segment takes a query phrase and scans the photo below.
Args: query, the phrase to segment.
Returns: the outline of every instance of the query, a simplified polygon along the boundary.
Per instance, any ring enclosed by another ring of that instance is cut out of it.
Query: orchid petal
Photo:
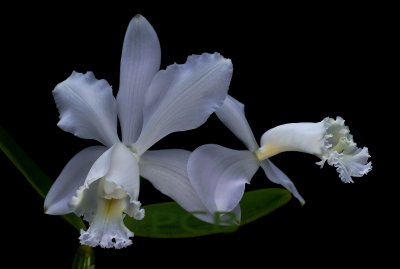
[[[372,168],[372,164],[368,160],[370,156],[368,152],[368,148],[358,148],[354,141],[349,129],[344,123],[345,122],[340,116],[335,119],[331,118],[326,118],[320,122],[316,123],[293,123],[281,125],[273,128],[263,134],[261,140],[261,147],[256,152],[256,156],[260,161],[282,152],[289,151],[297,151],[312,154],[318,156],[322,160],[316,163],[322,167],[326,161],[330,165],[335,166],[342,181],[346,183],[353,183],[352,177],[361,177],[369,172]]]
[[[140,183],[139,176],[139,168],[137,159],[128,148],[121,143],[117,143],[108,150],[94,163],[87,176],[85,183],[86,186],[97,180],[104,177],[106,181],[111,182],[124,189],[130,197],[131,201],[137,201],[139,194]]]
[[[327,164],[335,166],[341,180],[345,183],[353,183],[352,177],[361,177],[369,172],[372,168],[372,163],[367,161],[370,157],[367,146],[363,148],[358,148],[354,150],[351,154],[347,154],[335,152],[331,153]]]
[[[138,199],[140,185],[139,174],[139,170],[137,158],[132,153],[132,152],[121,143],[116,143],[99,157],[90,169],[83,185],[78,191],[71,203],[76,208],[74,212],[78,215],[84,215],[85,219],[90,221],[96,210],[93,206],[95,200],[98,199],[96,192],[97,186],[99,179],[103,179],[106,181],[102,185],[101,189],[105,191],[103,195],[107,200],[107,193],[113,193],[114,190],[126,193],[129,197],[129,204],[125,212],[137,219],[142,219],[144,216],[144,210],[139,208],[141,205]],[[108,192],[107,190],[111,188]]]
[[[270,160],[266,159],[260,163],[262,168],[264,171],[269,180],[277,184],[280,184],[292,193],[292,195],[298,199],[302,205],[305,204],[305,200],[302,197],[298,192],[295,186],[288,176],[282,172],[279,168],[274,165]]]
[[[190,156],[188,164],[188,170],[189,178],[194,188],[210,212],[230,212],[238,205],[243,195],[245,188],[245,184],[249,183],[254,174],[258,170],[259,164],[253,153],[249,151],[240,151],[229,149],[218,145],[208,144],[199,147]]]
[[[280,125],[271,129],[264,133],[261,138],[261,147],[258,152],[259,160],[271,157],[279,153],[289,151],[298,151],[317,155],[321,155],[324,148],[324,138],[326,131],[325,132],[324,122],[314,123],[309,123],[292,123]]]
[[[345,183],[353,183],[352,177],[361,177],[369,172],[372,168],[372,163],[367,161],[370,157],[367,147],[362,148],[358,148],[356,143],[355,143],[348,127],[344,123],[346,122],[340,116],[335,119],[329,118],[325,118],[322,122],[326,131],[324,138],[324,144],[323,153],[320,157],[321,161],[317,163],[322,167],[326,160],[329,165],[335,166],[341,180]]]
[[[114,186],[113,194],[109,195],[110,186],[115,184],[110,182],[105,178],[93,181],[90,185],[82,187],[74,198],[72,203],[76,205],[75,214],[83,216],[90,224],[89,229],[80,231],[80,243],[86,245],[94,247],[99,246],[106,248],[114,248],[118,249],[128,246],[132,244],[132,240],[128,239],[134,235],[124,224],[123,220],[129,208],[129,199],[125,193],[121,188]]]
[[[160,68],[161,53],[159,41],[156,33],[148,21],[142,15],[136,15],[131,21],[128,27],[125,37],[122,51],[120,77],[120,86],[117,98],[118,106],[118,113],[120,121],[122,133],[122,141],[126,144],[130,144],[136,141],[142,128],[143,117],[142,113],[145,94],[154,76]]]
[[[90,226],[86,231],[82,230],[80,232],[81,234],[79,238],[81,244],[87,245],[93,247],[100,246],[103,248],[111,248],[120,249],[128,246],[132,244],[132,240],[128,239],[134,235],[125,225],[123,221],[125,214],[123,214],[127,204],[126,199],[98,199],[97,204],[97,212],[90,221]]]
[[[189,151],[174,149],[167,149],[169,150],[146,151],[142,156],[140,160],[140,169],[141,175],[152,183],[154,187],[177,202],[180,206],[189,212],[196,212],[195,216],[204,221],[211,222],[213,221],[213,216],[209,213],[193,188],[188,178],[187,171],[187,163],[190,155]]]
[[[90,221],[90,226],[87,231],[81,230],[81,234],[79,238],[81,243],[92,247],[99,246],[106,248],[121,248],[131,245],[133,240],[128,239],[134,235],[124,224],[123,220],[126,214],[137,219],[142,219],[144,216],[144,210],[140,208],[140,202],[138,201],[139,187],[139,175],[138,160],[130,150],[121,143],[116,143],[96,160],[89,171],[84,183],[78,190],[70,203],[74,208],[74,213],[78,215],[83,215],[85,220]]]
[[[82,186],[91,167],[98,157],[106,151],[106,147],[100,146],[93,146],[95,147],[90,147],[83,150],[74,156],[67,164],[50,189],[45,199],[44,206],[47,214],[58,215],[62,215],[70,213],[74,210],[70,205],[70,202],[72,198],[76,193],[80,186]]]
[[[65,131],[69,132],[81,138],[90,139],[94,139],[102,143],[107,146],[110,146],[119,140],[117,132],[117,110],[116,101],[112,94],[112,87],[104,80],[97,80],[91,71],[84,74],[73,72],[71,76],[56,86],[53,92],[54,98],[60,113],[60,119],[58,126]]]
[[[223,102],[226,97],[232,74],[232,64],[230,60],[223,57],[219,53],[210,54],[206,54],[190,56],[185,64],[180,65],[176,64],[170,66],[165,70],[159,71],[153,80],[146,95],[146,101],[144,111],[144,123],[142,132],[133,147],[137,150],[139,155],[145,151],[156,142],[165,136],[173,132],[189,130],[198,127],[206,121],[210,114],[214,112]]]
[[[228,95],[223,104],[216,112],[216,114],[221,121],[243,142],[250,151],[254,151],[258,149],[258,145],[255,138],[253,133],[249,125],[244,113],[244,105],[232,97]]]

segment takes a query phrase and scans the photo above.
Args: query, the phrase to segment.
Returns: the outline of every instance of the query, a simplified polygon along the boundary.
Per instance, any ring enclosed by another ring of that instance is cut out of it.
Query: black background
[[[395,110],[391,93],[397,88],[389,82],[394,78],[392,45],[396,31],[392,33],[393,20],[389,7],[365,6],[246,6],[227,6],[223,8],[202,4],[171,9],[155,4],[145,8],[142,4],[117,5],[97,4],[88,9],[73,3],[67,5],[23,7],[3,9],[9,16],[2,17],[2,57],[1,124],[51,178],[56,178],[69,159],[80,150],[96,142],[80,139],[57,128],[58,114],[51,93],[56,84],[67,78],[73,70],[81,72],[93,71],[97,78],[106,79],[117,92],[119,80],[119,64],[123,38],[130,19],[139,13],[145,16],[154,27],[159,37],[162,51],[162,68],[175,62],[184,63],[188,55],[206,52],[219,52],[233,62],[235,69],[229,93],[246,105],[247,118],[257,139],[268,129],[280,124],[305,121],[317,122],[327,116],[344,118],[359,146],[368,146],[372,156],[373,171],[353,184],[343,184],[333,168],[326,165],[322,170],[315,164],[318,158],[299,153],[282,154],[271,159],[294,181],[307,203],[303,208],[293,198],[288,204],[269,215],[232,233],[188,239],[154,239],[135,237],[133,245],[123,250],[96,250],[96,268],[152,266],[161,261],[165,266],[216,265],[230,266],[244,260],[248,265],[269,266],[273,263],[311,266],[376,264],[385,267],[393,258],[399,237],[394,218],[398,215],[396,179],[389,171],[394,170],[387,160],[399,147],[391,118]],[[5,260],[14,261],[8,253],[17,253],[35,268],[69,268],[78,243],[76,231],[58,217],[43,214],[43,203],[24,178],[1,153],[2,198],[3,246],[7,248]],[[206,124],[196,130],[169,135],[152,148],[181,148],[192,150],[204,143],[215,143],[236,149],[246,149],[213,115]],[[144,204],[168,200],[146,183],[141,188],[140,199]],[[273,186],[259,170],[247,190]]]

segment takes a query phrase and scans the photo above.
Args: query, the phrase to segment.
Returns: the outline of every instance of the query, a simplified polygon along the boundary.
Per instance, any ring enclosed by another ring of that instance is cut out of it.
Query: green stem
[[[88,246],[82,245],[80,245],[77,250],[75,255],[71,269],[94,269],[95,267],[94,258],[95,256],[94,249]]]

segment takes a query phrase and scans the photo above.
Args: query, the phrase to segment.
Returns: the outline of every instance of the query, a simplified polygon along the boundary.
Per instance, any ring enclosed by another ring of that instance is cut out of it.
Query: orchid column
[[[91,227],[86,231],[81,231],[80,241],[84,245],[120,248],[130,245],[133,233],[126,228],[123,222],[125,214],[137,219],[144,218],[144,212],[139,201],[140,175],[149,180],[157,189],[173,198],[184,208],[190,211],[205,211],[206,209],[191,186],[187,176],[186,166],[190,152],[176,149],[155,151],[147,151],[151,146],[169,133],[197,128],[221,105],[226,97],[232,73],[232,62],[217,53],[190,56],[185,64],[169,66],[166,70],[159,70],[161,53],[158,38],[153,28],[143,16],[137,15],[130,21],[124,42],[121,61],[120,87],[116,100],[113,96],[111,86],[104,80],[97,80],[91,72],[83,74],[73,72],[69,78],[57,85],[53,93],[60,115],[59,127],[81,138],[97,140],[104,145],[86,148],[73,157],[65,167],[48,193],[44,204],[46,213],[60,215],[73,212],[89,222]],[[120,123],[122,139],[119,139],[117,129],[117,116]]]

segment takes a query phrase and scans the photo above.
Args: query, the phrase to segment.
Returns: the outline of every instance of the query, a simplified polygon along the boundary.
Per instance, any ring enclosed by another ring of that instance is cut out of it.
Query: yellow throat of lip
[[[255,152],[256,158],[260,161],[262,161],[273,156],[282,152],[286,150],[284,148],[272,145],[265,145],[256,150]]]
[[[121,218],[124,210],[125,210],[126,206],[126,200],[124,199],[101,199],[103,201],[99,202],[98,214],[104,219],[116,219]]]

